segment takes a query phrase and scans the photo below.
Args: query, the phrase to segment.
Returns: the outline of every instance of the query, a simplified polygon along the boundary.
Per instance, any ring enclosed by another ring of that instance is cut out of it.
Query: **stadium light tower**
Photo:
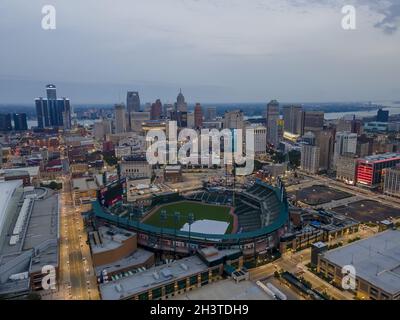
[[[189,232],[189,254],[191,250],[191,226],[193,223],[195,219],[194,215],[193,213],[189,213],[188,216]]]
[[[165,209],[163,210],[161,210],[160,219],[161,228],[160,245],[160,250],[162,250],[163,238],[163,226],[167,219],[167,213]]]
[[[179,224],[180,218],[180,212],[174,212],[174,221],[175,231],[174,248],[174,259],[176,259],[176,247],[177,231],[177,225]]]

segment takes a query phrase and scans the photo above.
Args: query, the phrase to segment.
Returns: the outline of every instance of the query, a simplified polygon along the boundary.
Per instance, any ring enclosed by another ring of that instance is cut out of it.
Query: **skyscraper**
[[[182,93],[181,88],[180,91],[177,97],[177,102],[176,100],[175,107],[176,111],[181,112],[187,112],[187,103],[185,102],[185,98]]]
[[[57,100],[56,87],[56,86],[52,84],[48,84],[47,86],[46,84],[46,89],[47,99],[50,100]]]
[[[12,114],[0,114],[0,131],[10,131],[12,130],[11,115]]]
[[[279,132],[278,127],[279,113],[279,104],[277,100],[272,100],[267,104],[266,115],[267,135],[267,139],[268,143],[273,145],[273,146],[277,147],[279,143]]]
[[[132,124],[131,126],[132,116],[132,112],[139,112],[140,110],[140,100],[139,93],[136,91],[128,91],[127,94],[127,107],[128,119],[127,128],[130,130],[132,130]]]
[[[334,158],[333,160],[335,164],[337,158],[342,155],[347,154],[356,154],[357,148],[357,134],[348,132],[337,132],[336,135],[334,151]]]
[[[38,123],[38,128],[55,127],[63,127],[67,129],[71,127],[71,108],[69,99],[65,98],[57,99],[56,89],[55,85],[50,84],[46,86],[47,100],[40,97],[35,100],[36,111]]]
[[[324,121],[324,112],[320,111],[305,111],[304,118],[304,132],[312,131],[313,132],[321,131],[323,129]]]
[[[15,113],[13,114],[14,126],[14,130],[17,131],[23,131],[28,130],[27,119],[26,113]]]
[[[224,122],[223,126],[224,128],[233,129],[243,129],[243,112],[240,110],[237,110],[233,111],[225,112],[224,117]]]
[[[319,169],[322,171],[326,171],[331,169],[332,165],[332,158],[334,146],[334,134],[332,130],[321,130],[323,131],[316,132],[316,147],[317,145],[320,149],[319,164]]]
[[[289,106],[284,106],[283,109],[284,131],[292,134],[299,135],[303,135],[304,119],[304,114],[303,109],[301,106],[291,105]]]
[[[161,99],[157,99],[155,103],[152,104],[150,112],[150,116],[151,120],[158,120],[161,118],[162,112],[162,104],[160,100]]]
[[[114,108],[115,114],[115,133],[122,133],[126,131],[126,121],[125,106],[122,104],[116,104]]]
[[[205,114],[206,121],[213,121],[215,120],[217,115],[216,108],[217,107],[208,107],[206,110],[206,116]]]
[[[386,111],[381,108],[377,111],[376,121],[379,122],[388,122],[389,120],[389,111]]]
[[[305,144],[301,146],[301,169],[309,173],[315,174],[319,172],[320,163],[319,162],[320,152],[320,148],[316,146]]]
[[[203,123],[203,115],[202,108],[200,104],[201,103],[196,103],[194,110],[194,126],[197,128],[201,128]]]

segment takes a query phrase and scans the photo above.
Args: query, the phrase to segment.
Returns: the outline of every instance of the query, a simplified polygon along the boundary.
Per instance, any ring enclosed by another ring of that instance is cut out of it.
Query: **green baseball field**
[[[209,220],[220,221],[229,223],[229,227],[227,228],[226,233],[231,233],[234,223],[234,219],[230,212],[231,209],[228,207],[205,204],[185,201],[181,202],[164,205],[157,209],[157,211],[148,215],[143,222],[147,224],[155,226],[180,230],[188,221],[188,217],[191,212],[194,216],[194,221],[203,220]],[[161,211],[166,210],[166,219],[162,222],[161,215]],[[175,221],[174,214],[176,212],[180,212],[179,221]]]

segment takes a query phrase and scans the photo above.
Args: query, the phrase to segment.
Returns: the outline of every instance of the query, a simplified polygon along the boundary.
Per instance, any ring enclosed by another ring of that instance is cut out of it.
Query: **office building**
[[[337,132],[336,135],[334,151],[334,162],[336,162],[336,159],[340,156],[344,154],[356,154],[357,150],[357,134],[348,132]]]
[[[162,115],[162,104],[159,98],[158,100],[157,98],[156,102],[151,105],[150,115],[150,119],[153,120],[160,120]]]
[[[62,127],[66,129],[71,128],[71,114],[72,112],[70,104],[70,100],[66,98],[57,99],[56,89],[55,85],[46,85],[47,100],[41,97],[35,99],[35,103],[37,119],[39,128],[58,127]]]
[[[345,154],[338,156],[335,163],[336,167],[336,178],[337,180],[345,183],[351,185],[355,185],[356,181],[356,171],[357,157],[355,154],[351,153],[349,154]]]
[[[151,178],[152,174],[152,168],[145,157],[135,156],[130,156],[122,159],[120,166],[121,177],[126,177],[132,179],[140,179]]]
[[[187,127],[190,128],[195,128],[195,116],[194,112],[190,112],[188,113],[187,114]]]
[[[202,108],[200,104],[201,103],[196,103],[194,110],[194,124],[196,128],[201,128],[203,123],[203,113]]]
[[[12,131],[12,125],[11,118],[11,114],[0,114],[0,131]]]
[[[181,88],[180,91],[177,97],[177,100],[175,104],[175,110],[179,112],[187,112],[187,103],[185,102],[185,98],[182,93]]]
[[[127,109],[127,128],[130,132],[132,129],[131,125],[132,121],[132,113],[135,112],[139,112],[140,110],[140,100],[139,93],[136,91],[128,91],[127,94],[127,103],[126,101]]]
[[[106,135],[111,134],[112,130],[112,125],[110,120],[108,119],[101,119],[103,120],[94,123],[93,134],[96,140],[102,141],[105,140],[106,136]]]
[[[400,166],[396,165],[395,167],[387,169],[385,171],[384,179],[383,192],[388,195],[393,196],[399,197],[400,195]]]
[[[56,86],[52,84],[48,84],[47,86],[46,84],[46,89],[47,99],[50,100],[57,100]]]
[[[381,300],[400,300],[400,278],[399,269],[400,253],[399,249],[400,245],[400,230],[388,230],[377,234],[369,238],[360,240],[344,246],[322,253],[319,257],[317,271],[326,277],[332,279],[337,286],[342,286],[343,277],[347,274],[342,272],[343,268],[347,266],[353,266],[356,271],[355,275],[356,285],[355,291],[358,298],[362,299]]]
[[[293,105],[295,106],[284,106],[283,109],[284,131],[294,135],[300,136],[304,134],[303,130],[304,124],[304,115],[303,108],[300,106]]]
[[[138,133],[142,132],[142,124],[145,122],[150,120],[150,112],[146,112],[142,111],[144,112],[132,112],[131,115],[131,127],[132,131]]]
[[[243,129],[244,122],[243,124],[244,119],[243,112],[240,110],[237,110],[233,111],[225,112],[224,117],[224,122],[223,126],[224,128],[235,129]]]
[[[255,129],[254,130],[254,147],[255,155],[258,156],[266,154],[267,142],[267,131],[266,127],[262,126],[256,126],[251,128]]]
[[[139,112],[140,110],[140,100],[139,93],[136,91],[128,91],[127,94],[127,111],[128,113],[135,112]]]
[[[316,140],[315,144],[320,148],[320,170],[323,171],[327,171],[331,169],[332,168],[333,156],[332,158],[333,153],[334,143],[334,134],[332,130],[325,129],[327,130],[325,130],[320,131],[316,132]]]
[[[14,130],[17,131],[23,131],[28,130],[27,119],[27,117],[25,113],[15,113],[13,114],[14,126]]]
[[[206,109],[206,113],[205,117],[206,121],[215,121],[215,120],[217,116],[217,112],[216,107],[207,107]]]
[[[310,145],[304,144],[301,147],[301,166],[300,164],[301,170],[302,170],[309,173],[315,174],[319,172],[320,164],[320,148],[314,145]]]
[[[279,114],[279,104],[276,100],[272,100],[267,104],[266,115],[265,113],[266,118],[267,136],[267,142],[272,145],[276,147],[278,146],[279,142],[279,130],[278,126]]]
[[[381,186],[385,169],[392,168],[396,166],[400,161],[400,153],[384,153],[386,154],[374,155],[365,157],[357,160],[356,178],[358,186],[364,186],[370,188],[375,188]]]
[[[323,129],[324,121],[324,112],[320,111],[305,111],[304,116],[304,132],[312,131],[313,132],[321,131]]]
[[[115,133],[122,133],[126,131],[126,121],[125,106],[122,104],[118,104],[114,106],[115,118]]]
[[[377,112],[376,120],[377,122],[381,122],[385,123],[389,122],[389,111],[384,110],[380,108]]]
[[[363,130],[366,132],[373,133],[384,133],[388,132],[388,123],[386,122],[380,122],[372,121],[374,122],[369,122],[364,124]]]

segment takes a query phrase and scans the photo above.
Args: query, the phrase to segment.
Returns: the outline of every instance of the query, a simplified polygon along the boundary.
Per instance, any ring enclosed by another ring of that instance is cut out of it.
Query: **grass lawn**
[[[197,203],[183,201],[178,203],[164,205],[144,221],[144,223],[159,227],[171,228],[172,229],[177,228],[179,231],[188,221],[188,217],[189,213],[193,213],[195,221],[204,219],[228,222],[229,224],[226,233],[231,233],[233,226],[233,216],[229,214],[230,208],[226,207]],[[166,210],[167,218],[161,225],[160,216],[161,210]],[[174,222],[174,212],[180,212],[180,217],[179,222]]]

